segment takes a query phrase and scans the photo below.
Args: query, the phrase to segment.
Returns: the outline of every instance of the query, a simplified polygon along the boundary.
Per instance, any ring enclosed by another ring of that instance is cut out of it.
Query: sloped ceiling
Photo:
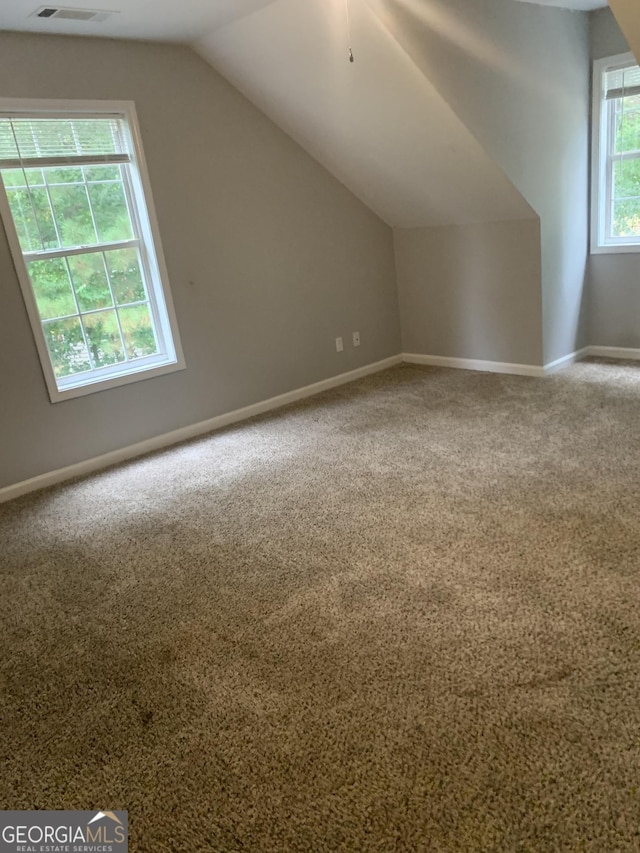
[[[640,63],[640,3],[636,0],[610,0],[610,7],[631,49],[634,53]]]
[[[94,10],[110,10],[116,13],[101,22],[85,22],[52,18],[42,19],[33,16],[38,9],[47,4],[45,0],[3,0],[0,4],[0,30],[100,36],[107,37],[190,42],[213,29],[250,14],[274,1],[272,0],[175,0],[77,0],[54,0],[53,5]],[[590,9],[606,6],[606,0],[513,0],[513,2],[533,2],[576,9]],[[634,5],[635,0],[630,0],[629,5]]]
[[[153,0],[63,0],[66,6],[121,9],[101,24],[37,19],[32,17],[39,0],[12,0],[0,5],[0,29],[8,29],[187,42],[390,225],[404,227],[524,218],[536,215],[391,34],[365,0],[349,0],[355,63],[348,63],[345,0],[168,0]],[[602,6],[602,0],[535,0],[540,3],[581,9]],[[614,0],[621,4],[635,5],[636,0]]]
[[[349,0],[350,17],[355,63],[348,62],[348,39],[344,0],[276,0],[252,14],[215,30],[196,43],[195,49],[389,224],[402,227],[453,224],[529,217],[535,214],[377,18],[364,0]]]

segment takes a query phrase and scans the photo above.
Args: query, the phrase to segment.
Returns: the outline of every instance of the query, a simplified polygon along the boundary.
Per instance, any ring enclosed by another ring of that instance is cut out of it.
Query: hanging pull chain
[[[349,62],[352,63],[354,62],[354,58],[351,43],[351,33],[349,11],[348,0],[345,0],[345,9],[347,29],[348,44],[348,48]]]

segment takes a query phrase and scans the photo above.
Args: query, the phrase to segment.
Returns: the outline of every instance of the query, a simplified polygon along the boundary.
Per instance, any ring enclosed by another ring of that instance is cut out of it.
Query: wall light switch
[[[344,348],[343,345],[343,341],[342,337],[336,337],[335,341],[336,349],[337,352],[342,352]]]
[[[353,334],[353,346],[356,347],[360,346],[360,334],[358,331],[354,331]]]

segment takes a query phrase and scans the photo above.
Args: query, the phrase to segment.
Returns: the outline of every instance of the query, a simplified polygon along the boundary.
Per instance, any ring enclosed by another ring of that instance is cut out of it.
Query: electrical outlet
[[[337,352],[342,352],[344,348],[343,344],[343,340],[342,337],[336,337],[335,341],[336,349]]]
[[[358,331],[354,331],[353,334],[353,346],[356,347],[360,346],[360,334]]]

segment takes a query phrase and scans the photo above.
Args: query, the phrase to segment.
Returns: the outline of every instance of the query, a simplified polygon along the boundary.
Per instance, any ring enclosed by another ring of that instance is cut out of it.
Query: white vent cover
[[[98,22],[103,21],[115,12],[65,7],[43,6],[36,10],[30,17],[37,17],[43,19],[60,19],[87,22]]]

